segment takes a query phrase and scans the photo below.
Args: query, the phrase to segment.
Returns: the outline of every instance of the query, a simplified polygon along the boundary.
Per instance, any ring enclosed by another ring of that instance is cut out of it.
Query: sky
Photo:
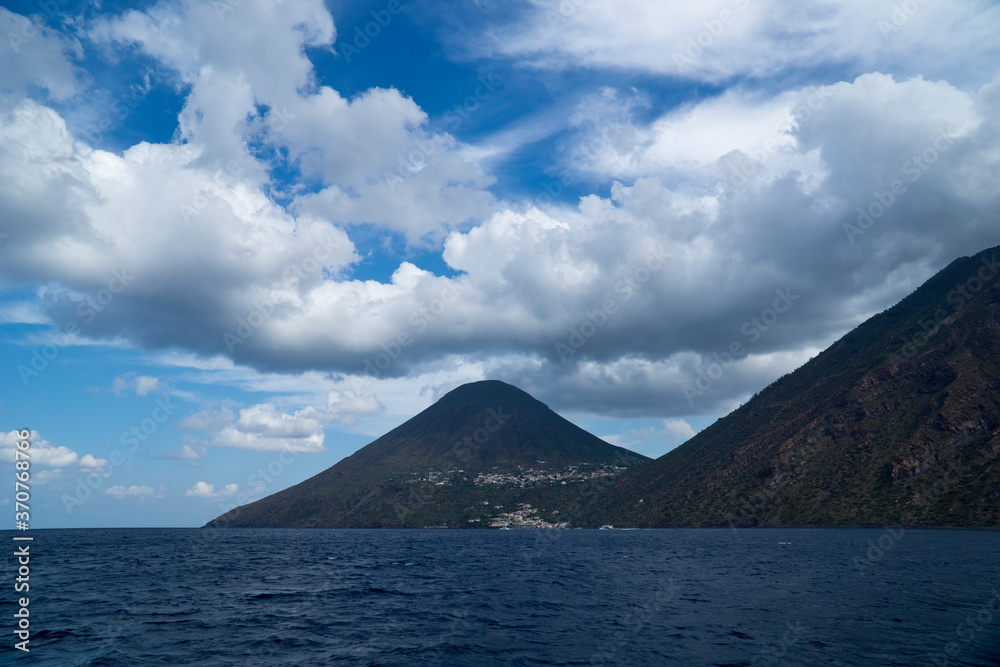
[[[0,474],[13,476],[18,429],[31,431],[32,527],[199,526],[232,507],[289,487],[329,467],[466,382],[493,378],[513,383],[599,437],[652,457],[663,455],[802,364],[869,317],[891,306],[953,260],[1000,244],[1000,3],[975,0],[727,0],[693,3],[670,0],[256,1],[1,0],[0,5]]]

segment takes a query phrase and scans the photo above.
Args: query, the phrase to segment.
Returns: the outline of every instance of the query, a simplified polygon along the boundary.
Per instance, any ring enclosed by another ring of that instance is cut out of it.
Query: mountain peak
[[[452,390],[427,409],[342,461],[300,484],[218,517],[210,525],[312,527],[386,527],[408,525],[462,525],[466,522],[487,520],[492,509],[521,502],[567,516],[573,506],[573,493],[580,483],[612,477],[647,458],[625,449],[611,445],[571,423],[519,388],[496,379],[466,384]]]
[[[536,404],[547,409],[547,406],[516,386],[497,380],[490,379],[468,383],[459,386],[443,395],[436,405],[443,404],[447,405],[459,402],[475,402],[485,404],[501,402],[506,402],[514,404]]]

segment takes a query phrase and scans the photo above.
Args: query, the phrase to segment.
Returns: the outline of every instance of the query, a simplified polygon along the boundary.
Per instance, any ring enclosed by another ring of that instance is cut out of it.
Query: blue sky
[[[199,526],[233,505],[288,487],[334,464],[465,382],[492,377],[514,383],[600,437],[651,456],[663,454],[804,362],[869,316],[893,304],[954,259],[998,244],[1000,133],[999,6],[992,2],[722,0],[695,4],[669,1],[380,2],[51,2],[0,4],[0,473],[13,475],[14,429],[33,431],[33,526]]]

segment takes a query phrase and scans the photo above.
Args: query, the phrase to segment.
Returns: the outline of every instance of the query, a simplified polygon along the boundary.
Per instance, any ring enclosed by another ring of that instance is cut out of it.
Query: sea
[[[15,649],[20,593],[15,593],[14,532],[0,533],[9,545],[2,583],[0,664],[71,666],[204,665],[589,665],[1000,666],[1000,532],[875,529],[558,530],[426,530],[110,529],[32,531],[30,544],[29,653]]]

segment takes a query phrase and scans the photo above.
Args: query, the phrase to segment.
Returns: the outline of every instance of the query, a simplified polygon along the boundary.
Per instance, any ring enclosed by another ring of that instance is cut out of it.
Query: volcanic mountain
[[[776,381],[734,412],[659,459],[624,475],[590,507],[583,523],[646,526],[714,526],[875,525],[1000,527],[1000,266],[1000,246],[970,258],[957,259],[897,305],[869,319],[798,370]]]
[[[219,527],[367,527],[482,526],[516,521],[507,515],[519,514],[526,523],[571,523],[618,474],[648,458],[611,445],[567,421],[522,390],[497,380],[466,384],[446,394],[434,405],[330,468],[294,486],[220,516],[207,525]]]

